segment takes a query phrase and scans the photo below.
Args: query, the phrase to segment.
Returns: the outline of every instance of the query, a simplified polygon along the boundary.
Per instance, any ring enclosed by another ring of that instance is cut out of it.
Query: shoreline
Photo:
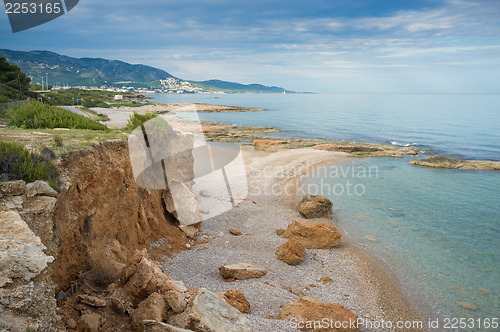
[[[296,266],[289,266],[275,258],[275,250],[284,240],[275,234],[275,229],[284,228],[294,220],[305,220],[299,214],[296,208],[299,197],[283,195],[273,196],[250,194],[240,206],[203,222],[201,226],[202,237],[212,238],[208,244],[195,246],[190,250],[181,252],[166,260],[162,265],[166,273],[175,279],[182,280],[189,287],[205,287],[214,291],[224,291],[230,288],[235,288],[243,292],[251,304],[251,313],[248,318],[262,331],[293,331],[286,322],[263,318],[269,315],[276,317],[280,306],[299,299],[303,295],[312,297],[323,302],[338,302],[362,318],[375,322],[382,319],[386,321],[422,321],[421,317],[403,293],[386,268],[346,236],[342,229],[343,239],[340,246],[325,250],[307,250],[304,261]],[[346,153],[315,150],[308,148],[273,152],[245,151],[246,163],[259,162],[259,169],[269,167],[285,169],[271,179],[264,180],[261,184],[265,188],[278,184],[295,188],[304,172],[300,160],[307,156],[310,167],[315,168],[344,160]],[[236,262],[246,262],[268,269],[268,274],[261,279],[241,280],[227,284],[217,273],[217,266]],[[339,227],[333,219],[308,219],[308,222],[326,223]],[[332,285],[323,285],[317,281],[325,274],[335,281]],[[237,228],[248,236],[235,236],[228,233],[228,228]],[[362,328],[361,331],[374,331],[379,329]],[[280,287],[291,288],[294,294]]]

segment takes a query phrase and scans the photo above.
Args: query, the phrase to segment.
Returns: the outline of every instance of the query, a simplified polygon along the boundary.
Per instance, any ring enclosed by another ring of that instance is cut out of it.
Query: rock
[[[238,310],[242,313],[250,314],[250,304],[242,292],[238,290],[234,289],[228,289],[225,293],[219,292],[221,293],[217,293],[217,295],[224,299],[227,303]]]
[[[44,181],[38,180],[30,184],[26,185],[26,193],[27,197],[32,197],[36,195],[42,195],[46,196],[57,197],[58,193],[46,182]]]
[[[332,219],[332,202],[325,197],[320,195],[304,195],[298,207],[298,211],[303,217],[308,219],[315,218],[322,218],[320,217],[328,218]]]
[[[281,236],[284,234],[285,230],[286,229],[276,229],[276,235]]]
[[[268,273],[266,269],[251,265],[247,263],[238,263],[236,264],[229,264],[219,267],[219,272],[226,281],[231,280],[242,280],[254,278],[259,278]]]
[[[301,289],[295,290],[290,287],[286,286],[281,286],[281,288],[299,297],[302,297],[306,295],[304,293]]]
[[[133,312],[131,316],[132,322],[132,326],[136,329],[141,329],[143,325],[143,320],[149,320],[162,321],[166,318],[167,305],[164,298],[161,294],[155,292],[150,295],[147,299],[141,302]]]
[[[458,302],[458,305],[464,309],[472,311],[476,311],[478,308],[477,306],[469,302]]]
[[[228,229],[230,233],[236,236],[240,236],[244,234],[239,230],[230,228],[231,229]]]
[[[199,209],[199,212],[202,214],[209,214],[211,213],[209,209]]]
[[[106,307],[107,305],[107,301],[103,299],[93,296],[86,295],[82,294],[83,295],[78,295],[78,299],[79,298],[81,303],[86,304],[90,306],[97,307]]]
[[[172,325],[157,321],[151,320],[144,320],[143,323],[143,331],[146,332],[191,332],[191,330],[189,330],[177,327]]]
[[[167,211],[173,215],[179,222],[183,226],[193,225],[204,221],[198,209],[198,203],[197,196],[192,191],[186,183],[170,181],[169,185],[169,190],[164,192],[163,198]]]
[[[373,242],[376,242],[377,241],[376,237],[368,234],[369,235],[365,235],[363,238]]]
[[[330,284],[334,283],[334,280],[332,279],[328,276],[325,275],[321,277],[318,281],[318,282],[328,285],[332,285]]]
[[[165,293],[164,297],[168,305],[172,310],[175,313],[179,313],[185,310],[186,307],[188,303],[188,294],[184,292],[177,290],[170,290]]]
[[[245,332],[254,331],[250,322],[237,310],[231,306],[219,296],[212,292],[205,289],[201,288],[193,299],[189,304],[185,311],[179,314],[169,315],[167,318],[167,323],[190,330],[197,331],[238,331]]]
[[[95,313],[89,313],[82,315],[79,319],[77,325],[77,331],[80,332],[96,332],[100,331],[104,322],[102,318],[99,314]]]
[[[278,259],[290,265],[296,265],[303,261],[303,258],[305,254],[305,246],[299,240],[291,239],[279,247],[276,253]]]
[[[139,251],[137,250],[127,267],[124,270],[122,274],[121,281],[126,291],[133,299],[133,303],[136,305],[146,299],[151,294],[154,292],[158,292],[162,294],[166,294],[169,292],[173,292],[180,297],[185,293],[185,287],[164,274],[161,269],[148,258],[146,249]]]
[[[14,181],[4,182],[0,183],[0,198],[6,196],[17,196],[23,194],[26,188],[26,186],[25,181],[21,180],[16,180],[18,181]]]
[[[414,160],[409,163],[415,165],[437,168],[455,168],[465,170],[472,170],[476,169],[485,170],[500,170],[500,161],[482,160],[465,160],[437,155],[435,156],[430,156],[426,158],[419,160]]]
[[[211,195],[210,191],[209,191],[205,189],[204,189],[200,191],[199,194],[200,196],[205,197],[211,197]]]
[[[70,318],[66,321],[66,327],[70,329],[76,329],[77,325],[77,323],[74,319]]]
[[[46,269],[48,263],[50,263],[55,259],[51,256],[47,256],[43,251],[47,248],[42,243],[39,237],[34,234],[28,226],[21,218],[18,213],[9,211],[10,212],[0,212],[0,287],[4,287],[15,279],[21,279],[25,281],[29,281],[37,276]]]
[[[335,227],[324,224],[314,224],[303,221],[295,221],[289,224],[282,236],[288,239],[295,239],[301,242],[307,249],[325,249],[340,245],[341,235]]]
[[[192,226],[179,226],[180,229],[185,233],[188,238],[195,238],[198,233],[198,229],[196,227]]]
[[[278,319],[285,320],[296,320],[306,324],[302,330],[313,331],[341,331],[350,332],[359,331],[356,322],[359,317],[340,304],[334,303],[323,303],[312,298],[308,297],[303,297],[296,301],[288,304],[282,307],[279,312]],[[311,326],[308,329],[307,322],[321,321],[326,319],[333,324],[333,328],[315,329]],[[335,323],[340,324],[344,323],[348,328],[336,328]]]
[[[488,289],[482,288],[481,288],[478,293],[478,294],[482,296],[487,295],[491,295],[492,293],[492,291]]]

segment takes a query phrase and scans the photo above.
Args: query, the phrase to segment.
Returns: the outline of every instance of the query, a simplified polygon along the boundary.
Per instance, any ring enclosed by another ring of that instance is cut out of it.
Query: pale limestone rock
[[[45,181],[37,180],[36,182],[30,183],[26,186],[26,193],[27,197],[32,197],[36,195],[42,195],[46,196],[57,197],[58,193],[46,182]]]
[[[43,251],[46,248],[38,238],[16,212],[0,212],[0,288],[16,279],[21,279],[28,281],[40,274],[54,258],[46,255]]]
[[[246,317],[220,297],[214,293],[205,289],[201,288],[198,293],[190,303],[184,312],[172,315],[167,318],[168,323],[180,327],[191,330],[200,331],[238,331],[245,332],[254,331],[253,327]]]
[[[14,181],[4,182],[0,183],[0,197],[9,196],[15,196],[23,194],[26,188],[26,185],[25,181],[21,180],[18,180]]]

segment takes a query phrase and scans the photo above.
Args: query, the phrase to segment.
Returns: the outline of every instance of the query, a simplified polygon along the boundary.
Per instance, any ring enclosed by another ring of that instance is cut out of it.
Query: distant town
[[[221,91],[206,90],[199,87],[193,86],[191,82],[185,81],[173,77],[169,77],[163,80],[159,80],[159,85],[157,88],[151,87],[148,88],[131,86],[134,82],[130,81],[116,82],[111,86],[107,85],[95,86],[76,86],[62,85],[57,84],[50,87],[55,90],[60,89],[76,88],[86,90],[96,90],[123,93],[137,93],[144,94],[167,93],[172,94],[195,93],[225,93]],[[47,86],[45,82],[45,90]]]

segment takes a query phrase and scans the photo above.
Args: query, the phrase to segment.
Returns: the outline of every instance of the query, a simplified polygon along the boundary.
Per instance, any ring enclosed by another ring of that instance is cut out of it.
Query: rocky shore
[[[456,158],[452,158],[444,156],[437,155],[435,156],[431,156],[424,159],[418,160],[414,160],[410,162],[412,165],[416,165],[435,168],[446,168],[468,170],[500,170],[500,161],[482,160],[465,160]]]

